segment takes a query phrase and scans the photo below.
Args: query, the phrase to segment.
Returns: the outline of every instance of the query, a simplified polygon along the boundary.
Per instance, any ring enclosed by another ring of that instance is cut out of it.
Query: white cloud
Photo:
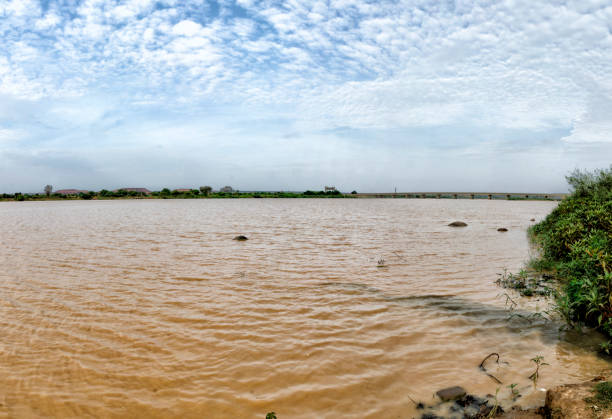
[[[159,107],[178,114],[207,115],[211,109],[223,109],[228,115],[259,115],[274,132],[282,118],[306,136],[338,128],[385,131],[457,126],[457,139],[469,128],[482,133],[499,130],[522,130],[526,132],[558,131],[559,145],[577,147],[609,141],[612,116],[612,36],[609,28],[612,17],[612,5],[605,1],[532,2],[528,0],[439,2],[420,0],[365,2],[361,0],[260,2],[223,0],[217,9],[202,1],[86,0],[73,7],[52,2],[45,9],[35,0],[0,0],[0,36],[0,94],[36,102],[47,100],[71,109],[87,97],[106,103],[92,105],[91,119],[77,113],[85,124],[95,124],[117,108],[126,114]],[[480,146],[472,142],[465,150]],[[234,16],[237,3],[242,10]],[[516,138],[521,145],[529,140]]]
[[[50,29],[58,25],[61,21],[60,16],[53,12],[48,12],[43,18],[35,20],[35,28],[42,31]]]
[[[190,20],[183,20],[172,27],[172,31],[174,34],[178,35],[189,36],[187,37],[193,36],[197,34],[202,30],[202,26],[199,24]]]
[[[25,137],[25,133],[24,132],[20,130],[4,128],[0,127],[0,143],[2,143],[11,141],[17,141]]]
[[[605,143],[612,143],[612,91],[599,90],[601,91],[592,94],[585,112],[573,121],[573,126],[571,134],[561,139],[571,143],[594,143],[598,142]]]

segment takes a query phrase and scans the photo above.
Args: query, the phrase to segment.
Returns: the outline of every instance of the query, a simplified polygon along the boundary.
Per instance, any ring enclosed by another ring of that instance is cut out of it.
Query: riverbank
[[[606,359],[610,356],[612,347],[612,168],[590,172],[575,171],[566,178],[573,191],[542,221],[530,227],[528,231],[530,240],[539,249],[539,255],[529,263],[528,271],[523,270],[518,275],[504,274],[497,283],[503,287],[516,289],[521,296],[536,295],[542,291],[555,297],[554,311],[564,319],[569,327],[581,330],[585,327],[594,329],[602,333],[608,340],[600,344],[600,355]],[[581,383],[561,385],[548,390],[544,406],[528,411],[509,412],[501,417],[514,418],[534,418],[543,417],[556,419],[571,418],[612,418],[612,385],[609,371],[593,380]],[[555,286],[546,285],[547,281],[556,281]]]
[[[547,390],[544,404],[540,407],[524,409],[517,405],[505,409],[499,404],[496,396],[489,394],[483,398],[468,394],[460,387],[449,388],[438,391],[436,395],[440,402],[432,406],[426,406],[422,403],[418,403],[418,409],[422,412],[418,419],[441,419],[445,418],[480,419],[490,418],[509,419],[576,419],[580,418],[605,419],[612,417],[612,383],[608,381],[610,376],[608,371],[606,375],[601,375],[588,381],[574,384],[559,385]]]

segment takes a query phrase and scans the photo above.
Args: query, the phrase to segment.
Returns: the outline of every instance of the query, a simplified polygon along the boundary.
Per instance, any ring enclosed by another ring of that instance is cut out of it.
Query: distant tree
[[[232,187],[230,186],[225,186],[220,189],[220,192],[227,193],[233,193],[234,191]]]
[[[169,189],[167,188],[163,188],[160,193],[162,195],[169,195],[171,193]]]
[[[197,189],[193,189],[192,188],[191,193],[195,195],[199,195],[200,191]]]
[[[350,193],[353,194],[357,194],[357,192],[358,191],[354,190]]]
[[[53,188],[53,186],[51,185],[47,185],[44,187],[44,191],[47,197],[49,197],[52,192]]]
[[[212,187],[208,186],[202,186],[199,188],[203,195],[208,196],[209,196],[212,191]]]

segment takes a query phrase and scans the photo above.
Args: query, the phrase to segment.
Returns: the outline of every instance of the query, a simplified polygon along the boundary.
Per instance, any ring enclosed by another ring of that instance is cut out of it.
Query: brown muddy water
[[[558,331],[559,323],[511,317],[502,292],[493,282],[504,268],[516,272],[531,255],[526,233],[531,218],[541,219],[555,206],[555,202],[464,200],[260,200],[145,200],[0,203],[0,417],[107,417],[262,418],[272,410],[281,418],[410,418],[417,414],[410,398],[431,402],[435,390],[456,384],[479,396],[499,390],[499,397],[508,406],[509,384],[518,383],[522,406],[541,404],[545,389],[555,384],[588,379],[611,365],[593,353],[601,339],[598,335]],[[499,352],[504,363],[489,368],[504,384],[500,386],[478,369],[478,364],[489,352]],[[548,309],[546,300],[525,297],[514,312],[525,316]],[[543,367],[536,388],[528,378],[535,366],[529,360],[540,354],[549,365]],[[468,222],[466,229],[446,226],[454,219]],[[245,243],[231,240],[238,233],[250,237]],[[386,267],[377,268],[379,258],[384,258]],[[508,233],[496,232],[497,227],[508,227]]]

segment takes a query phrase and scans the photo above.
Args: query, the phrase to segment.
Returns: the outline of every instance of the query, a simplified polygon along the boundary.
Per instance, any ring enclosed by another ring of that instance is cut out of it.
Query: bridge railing
[[[389,192],[387,193],[367,193],[345,194],[349,196],[364,198],[411,198],[464,199],[495,199],[518,200],[562,200],[569,194],[563,193],[518,193],[496,192]]]

